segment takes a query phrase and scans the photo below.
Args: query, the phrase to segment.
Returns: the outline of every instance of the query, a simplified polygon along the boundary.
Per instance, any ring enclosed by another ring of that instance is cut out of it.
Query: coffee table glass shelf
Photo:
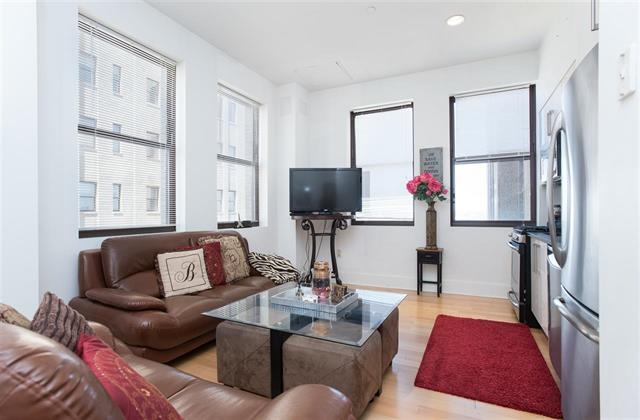
[[[222,307],[203,313],[211,317],[270,329],[354,346],[362,346],[406,296],[404,294],[356,289],[357,299],[336,312],[317,310],[308,305],[301,307],[282,305],[282,297],[294,293],[297,287],[296,283],[290,282],[250,296]],[[310,288],[303,288],[304,294],[311,293]]]

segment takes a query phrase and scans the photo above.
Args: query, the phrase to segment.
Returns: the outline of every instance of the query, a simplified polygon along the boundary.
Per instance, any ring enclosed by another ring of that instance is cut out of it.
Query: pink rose
[[[442,186],[440,182],[437,179],[433,178],[435,179],[431,179],[428,183],[428,189],[435,193],[440,192],[442,188]]]
[[[414,194],[416,194],[415,193],[417,189],[417,183],[414,182],[414,180],[410,180],[412,181],[407,182],[406,187],[409,193]]]
[[[447,190],[449,189],[443,189],[442,193],[446,195],[446,193],[447,195],[449,191]]]
[[[420,176],[418,175],[416,175],[413,179],[412,181],[417,184],[418,183],[420,182]]]
[[[421,182],[427,183],[433,178],[431,174],[427,172],[425,172],[419,176]]]
[[[427,189],[426,194],[427,196],[431,196],[432,194],[432,192],[431,191]]]

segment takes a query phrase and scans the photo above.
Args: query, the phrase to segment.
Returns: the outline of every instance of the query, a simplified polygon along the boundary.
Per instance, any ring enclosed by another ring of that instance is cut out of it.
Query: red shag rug
[[[557,418],[562,417],[560,392],[540,352],[528,327],[522,324],[500,322],[439,315],[436,320],[415,380],[416,386],[515,409]]]

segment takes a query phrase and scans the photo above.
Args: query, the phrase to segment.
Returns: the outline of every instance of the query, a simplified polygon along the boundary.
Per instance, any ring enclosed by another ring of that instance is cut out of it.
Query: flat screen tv
[[[290,168],[290,214],[305,214],[316,213],[325,214],[345,212],[357,212],[362,210],[362,173],[361,168]]]

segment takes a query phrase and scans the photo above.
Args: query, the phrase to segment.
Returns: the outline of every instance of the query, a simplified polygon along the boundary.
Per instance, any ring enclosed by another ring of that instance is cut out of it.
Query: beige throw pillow
[[[203,248],[194,250],[164,253],[157,255],[157,263],[161,281],[160,282],[161,293],[165,297],[188,294],[204,290],[210,289],[211,285],[207,276],[205,266]]]
[[[2,322],[18,326],[29,329],[30,327],[30,321],[23,315],[14,308],[8,305],[0,303],[0,322]]]
[[[248,277],[250,273],[250,267],[247,261],[247,257],[243,246],[238,238],[234,236],[221,236],[217,237],[203,237],[198,239],[198,244],[202,246],[208,243],[216,242],[220,242],[223,264],[227,284],[228,283],[238,279]]]

